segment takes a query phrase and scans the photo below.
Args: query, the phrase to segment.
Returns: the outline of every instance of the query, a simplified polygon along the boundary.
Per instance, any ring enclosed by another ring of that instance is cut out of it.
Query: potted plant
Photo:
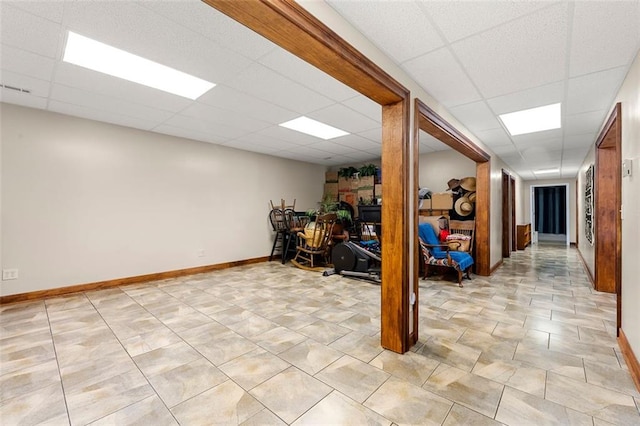
[[[360,167],[359,171],[360,181],[360,187],[373,187],[375,183],[375,176],[377,172],[377,167],[373,164],[367,164]]]
[[[339,169],[338,172],[338,176],[341,177],[345,178],[349,178],[353,177],[354,174],[359,172],[359,170],[352,166],[348,166],[350,167],[344,167]]]
[[[359,170],[360,177],[373,176],[375,176],[377,172],[377,168],[375,164],[369,164],[361,166]]]

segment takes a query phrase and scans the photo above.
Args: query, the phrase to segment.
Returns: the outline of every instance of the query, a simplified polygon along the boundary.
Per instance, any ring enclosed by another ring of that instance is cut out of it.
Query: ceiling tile
[[[260,99],[232,88],[222,85],[218,85],[197,99],[198,103],[204,104],[235,112],[243,116],[249,117],[274,124],[278,124],[290,120],[299,116],[298,113],[282,108],[272,103]]]
[[[514,136],[511,137],[515,144],[519,146],[525,144],[534,145],[538,143],[546,141],[552,139],[562,139],[563,135],[563,129],[554,129],[550,130],[543,131],[520,135]]]
[[[381,1],[367,2],[365,8],[361,2],[349,2],[333,0],[326,1],[380,48],[398,63],[400,63],[440,47],[444,44],[437,32],[425,18],[421,8],[414,2],[391,2]]]
[[[240,115],[235,112],[214,107],[198,103],[194,103],[179,113],[182,115],[198,119],[200,121],[205,121],[213,125],[218,124],[243,129],[249,132],[255,132],[266,128],[272,126],[272,124],[259,120]]]
[[[381,145],[375,142],[358,135],[352,134],[337,138],[332,140],[334,143],[342,145],[358,151],[377,150],[381,149]]]
[[[329,106],[335,102],[328,98],[297,83],[292,81],[273,71],[259,64],[253,64],[247,68],[234,79],[230,81],[227,85],[238,90],[246,93],[250,93],[254,96],[299,113],[304,114]]]
[[[336,101],[343,101],[352,98],[359,93],[310,64],[301,60],[284,49],[277,49],[260,58],[258,62],[289,79]]]
[[[508,155],[514,155],[518,153],[519,152],[516,147],[512,144],[507,144],[509,145],[503,145],[493,146],[489,148],[494,152],[492,153],[494,153],[499,156]]]
[[[24,93],[18,92],[8,89],[4,88],[0,90],[0,102],[10,104],[14,104],[27,107],[34,108],[42,109],[46,108],[47,103],[47,99],[43,97],[39,97]]]
[[[493,112],[489,109],[484,101],[479,101],[468,104],[450,108],[450,111],[462,124],[463,122],[466,128],[475,133],[481,131],[492,129],[501,129],[501,124],[496,117]]]
[[[358,133],[359,136],[367,139],[379,145],[382,143],[382,133],[381,128],[379,129],[374,129]]]
[[[108,114],[119,115],[125,115],[133,118],[140,119],[153,123],[158,124],[170,118],[173,114],[170,112],[156,109],[143,105],[137,104],[82,90],[56,84],[52,86],[50,99],[64,103],[97,110],[104,111]]]
[[[246,58],[214,43],[187,27],[178,24],[136,3],[126,2],[73,2],[66,6],[64,24],[71,30],[80,34],[189,74],[205,79],[214,83],[222,83],[233,78],[252,61]]]
[[[1,45],[0,50],[0,65],[3,69],[27,76],[49,81],[52,77],[55,61],[51,58],[35,54],[21,49],[17,49],[7,45]]]
[[[452,55],[448,48],[443,48],[403,63],[403,68],[430,94],[441,103],[447,106],[459,105],[479,100],[481,98],[477,91],[459,64]]]
[[[32,0],[28,1],[21,0],[17,1],[3,0],[0,5],[0,10],[7,5],[20,9],[28,13],[53,22],[56,23],[61,23],[62,21],[64,6],[64,2],[47,0],[43,1],[36,1]]]
[[[60,25],[49,20],[38,17],[15,7],[11,6],[2,1],[2,12],[0,15],[0,39],[4,45],[13,46],[45,57],[56,58],[59,43]]]
[[[562,80],[565,75],[565,65],[567,22],[567,5],[562,3],[542,10],[452,44],[453,50],[482,94],[487,98],[494,97]]]
[[[563,143],[563,148],[566,149],[588,147],[592,145],[595,141],[596,136],[595,133],[588,134],[565,136]]]
[[[479,140],[488,146],[492,148],[496,146],[512,145],[512,141],[503,128],[498,128],[474,132],[474,133]]]
[[[566,149],[565,147],[563,154],[563,158],[562,165],[580,166],[584,160],[591,148],[588,144],[587,146],[576,148]]]
[[[241,142],[239,143],[254,144],[263,147],[262,149],[267,149],[275,151],[279,151],[286,150],[299,146],[298,144],[280,139],[271,137],[259,132],[248,134],[240,137],[230,142],[230,143]]]
[[[29,76],[8,71],[2,69],[0,77],[0,82],[13,87],[29,90],[31,96],[46,98],[48,97],[51,85],[48,80],[37,79]],[[3,93],[11,89],[2,89]]]
[[[347,100],[340,102],[344,105],[370,118],[376,122],[381,124],[382,116],[382,107],[378,104],[365,96],[357,95]]]
[[[428,15],[432,16],[437,26],[442,32],[448,41],[452,42],[510,21],[546,6],[545,2],[507,2],[485,1],[481,2],[467,1],[431,1],[422,3],[423,9]]]
[[[152,88],[100,73],[67,63],[59,63],[56,70],[55,76],[53,81],[62,85],[68,86],[127,101],[150,106],[159,109],[175,112],[182,110],[192,103],[192,100],[175,95]]]
[[[250,132],[245,129],[223,125],[217,123],[213,123],[209,121],[177,114],[164,122],[164,124],[185,129],[190,129],[210,135],[207,140],[222,143],[228,139],[233,139],[245,135]]]
[[[640,48],[640,1],[623,1],[613,2],[599,1],[589,2],[583,1],[574,3],[574,18],[571,37],[570,62],[570,76],[576,76],[592,72],[624,65],[629,65]]]
[[[607,109],[612,105],[615,96],[624,79],[627,71],[626,67],[620,67],[569,79],[566,109],[566,114],[575,114],[585,112]]]
[[[487,102],[496,115],[518,111],[556,103],[563,102],[564,98],[564,82],[561,81],[509,94],[488,99]]]
[[[269,40],[248,29],[241,24],[216,10],[203,2],[197,1],[186,2],[176,1],[146,1],[142,5],[180,24],[197,32],[210,40],[218,46],[226,47],[244,56],[256,60],[271,51],[279,48]]]
[[[369,130],[378,129],[381,133],[381,124],[341,104],[335,104],[306,115],[308,117],[343,130],[350,133],[357,133]]]
[[[564,122],[564,132],[567,136],[572,135],[593,134],[597,133],[600,128],[604,123],[604,120],[607,110],[600,110],[602,111],[597,111],[566,116]]]
[[[265,136],[276,140],[280,140],[292,143],[297,146],[302,145],[307,145],[315,143],[319,140],[318,138],[296,131],[276,125],[270,127],[255,133],[257,135]]]

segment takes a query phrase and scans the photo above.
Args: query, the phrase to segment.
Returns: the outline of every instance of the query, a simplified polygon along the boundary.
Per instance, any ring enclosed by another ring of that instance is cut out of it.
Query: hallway
[[[449,277],[420,280],[420,340],[410,353],[399,355],[380,348],[380,286],[335,276],[327,277],[274,262],[229,269],[206,274],[11,305],[0,306],[1,357],[2,367],[0,405],[3,424],[201,424],[403,424],[640,424],[640,393],[635,389],[615,341],[615,296],[593,291],[575,249],[555,246],[532,247],[514,253],[492,277],[475,276],[461,288]]]

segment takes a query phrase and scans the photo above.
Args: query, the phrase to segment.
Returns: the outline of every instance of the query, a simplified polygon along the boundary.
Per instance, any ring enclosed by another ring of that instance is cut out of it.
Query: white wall
[[[531,222],[531,187],[536,186],[569,185],[567,190],[569,198],[569,203],[568,207],[569,211],[569,221],[568,226],[570,242],[575,244],[576,240],[576,179],[547,179],[545,180],[525,181],[523,182],[524,224]],[[532,222],[532,230],[534,229],[534,225]]]
[[[447,182],[452,178],[461,178],[471,176],[476,177],[476,163],[453,149],[428,153],[419,155],[419,184],[420,188],[426,187],[430,189],[434,192],[445,192],[448,188]]]
[[[640,261],[640,194],[640,53],[636,58],[610,110],[620,101],[622,105],[622,159],[632,159],[633,163],[632,176],[622,178],[622,204],[623,208],[622,233],[622,286],[621,290],[622,318],[622,328],[636,357],[640,360],[640,279]],[[593,273],[595,264],[594,248],[584,239],[584,199],[579,196],[577,201],[578,205],[579,219],[578,229],[579,237],[579,250]],[[578,179],[578,188],[579,194],[584,194],[584,173],[589,165],[595,163],[595,150],[592,149],[580,169]]]
[[[297,200],[296,209],[304,210],[315,206],[322,196],[325,167],[232,149],[226,147],[0,103],[2,123],[2,268],[18,268],[20,279],[13,281],[3,281],[0,294],[6,295],[265,256],[269,254],[272,242],[272,230],[268,222],[269,200]],[[204,256],[198,257],[198,250],[204,250]]]
[[[595,277],[595,245],[593,245],[586,239],[585,228],[585,201],[584,197],[586,184],[585,178],[585,174],[590,165],[595,164],[595,144],[589,152],[579,170],[577,178],[577,187],[578,195],[576,201],[578,215],[577,222],[577,247],[592,277]],[[594,217],[594,226],[597,226]],[[595,243],[595,234],[593,240]]]
[[[622,159],[632,159],[633,163],[632,177],[622,178],[622,204],[624,208],[624,218],[622,222],[622,328],[630,343],[636,357],[640,360],[640,261],[640,198],[640,54],[636,56],[635,61],[615,101],[622,103]]]

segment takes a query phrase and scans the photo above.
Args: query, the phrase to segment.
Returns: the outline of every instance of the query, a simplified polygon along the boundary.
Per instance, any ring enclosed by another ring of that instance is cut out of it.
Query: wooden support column
[[[409,102],[399,102],[395,104],[383,107],[382,152],[382,193],[384,194],[382,206],[382,244],[381,322],[382,338],[381,345],[385,348],[400,353],[406,352],[409,348],[409,240],[409,224],[412,217],[408,208],[409,162],[408,125]]]
[[[384,200],[382,210],[382,247],[383,251],[381,309],[382,346],[399,353],[409,350],[409,277],[410,273],[409,244],[409,230],[412,223],[409,219],[408,199],[409,177],[408,135],[409,121],[409,91],[392,77],[293,0],[202,0],[207,4],[352,88],[382,106],[382,168]]]

